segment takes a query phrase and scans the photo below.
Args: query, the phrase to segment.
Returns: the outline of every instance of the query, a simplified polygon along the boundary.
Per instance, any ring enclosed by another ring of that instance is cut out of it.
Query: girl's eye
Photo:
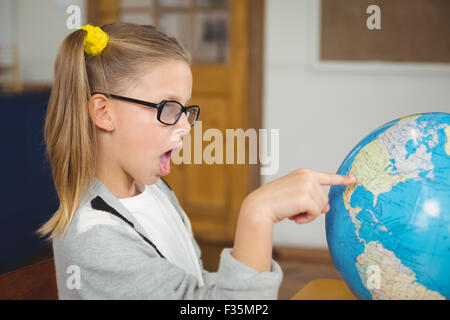
[[[169,102],[165,103],[162,110],[161,111],[161,116],[160,116],[162,121],[170,124],[175,123],[180,112],[181,112],[182,108],[179,104],[172,102]]]

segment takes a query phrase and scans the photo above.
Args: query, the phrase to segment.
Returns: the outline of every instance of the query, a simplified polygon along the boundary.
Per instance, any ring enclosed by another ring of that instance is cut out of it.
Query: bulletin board
[[[450,0],[391,0],[387,1],[373,0],[321,0],[320,60],[353,61],[368,61],[432,63],[450,63]],[[381,14],[381,29],[370,30],[365,23],[371,14],[365,12],[370,5],[379,5]]]

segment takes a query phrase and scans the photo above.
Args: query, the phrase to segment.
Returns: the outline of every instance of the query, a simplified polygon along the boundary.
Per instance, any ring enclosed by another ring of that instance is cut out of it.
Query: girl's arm
[[[272,257],[272,236],[274,223],[281,221],[288,218],[300,224],[311,222],[320,214],[328,212],[329,208],[328,199],[320,185],[344,185],[356,183],[356,178],[352,177],[326,173],[304,169],[299,169],[287,175],[262,186],[248,195],[243,202],[238,219],[232,257],[260,272],[270,272]]]

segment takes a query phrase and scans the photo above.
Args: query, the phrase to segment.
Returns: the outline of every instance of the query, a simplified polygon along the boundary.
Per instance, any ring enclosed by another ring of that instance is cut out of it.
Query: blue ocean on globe
[[[330,210],[326,216],[326,229],[328,246],[335,265],[341,276],[355,296],[361,299],[450,299],[450,113],[425,113],[405,117],[388,123],[375,130],[362,140],[347,156],[338,170],[339,174],[356,176],[357,182],[353,185],[331,187],[329,192]]]

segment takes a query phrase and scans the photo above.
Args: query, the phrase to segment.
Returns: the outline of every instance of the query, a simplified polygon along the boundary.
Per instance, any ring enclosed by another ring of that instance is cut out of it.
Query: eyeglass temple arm
[[[160,105],[149,102],[131,98],[121,96],[113,94],[109,94],[100,92],[95,92],[91,94],[93,95],[96,94],[103,94],[107,96],[113,97],[113,98],[121,100],[139,104],[154,108],[158,108],[159,106]]]

